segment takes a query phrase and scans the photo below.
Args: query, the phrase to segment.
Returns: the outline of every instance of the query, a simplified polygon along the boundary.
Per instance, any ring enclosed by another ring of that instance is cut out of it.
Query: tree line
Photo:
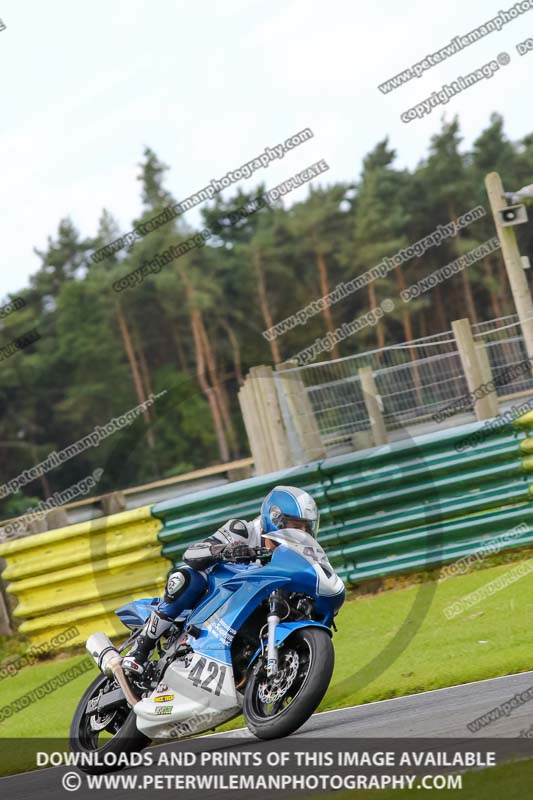
[[[249,367],[263,363],[279,364],[327,333],[378,307],[383,298],[399,296],[408,286],[495,235],[484,186],[485,173],[499,171],[506,188],[514,190],[533,181],[533,133],[513,142],[505,134],[503,117],[494,113],[469,150],[463,146],[459,120],[443,121],[414,170],[398,168],[396,153],[386,137],[365,156],[359,176],[347,181],[309,188],[305,199],[286,208],[282,201],[235,220],[235,212],[266,192],[263,184],[215,198],[201,208],[202,225],[215,233],[207,242],[145,277],[140,284],[117,294],[112,285],[167,249],[178,247],[195,233],[184,217],[177,217],[125,249],[94,263],[90,255],[122,235],[111,212],[104,208],[94,235],[83,238],[70,218],[62,219],[44,250],[34,250],[40,263],[28,284],[5,302],[20,298],[18,310],[0,317],[2,347],[35,329],[40,338],[2,361],[0,373],[0,484],[5,482],[101,425],[163,391],[166,396],[145,408],[132,424],[65,465],[41,476],[24,491],[3,499],[0,510],[6,519],[103,467],[98,494],[246,455],[248,447],[236,395]],[[472,323],[515,312],[500,252],[495,252],[408,304],[400,303],[375,326],[362,329],[319,358],[335,358],[448,330],[453,319],[468,317]],[[267,338],[261,333],[387,258],[479,205],[487,207],[487,215],[414,258],[278,336]],[[147,147],[138,168],[142,211],[131,227],[144,223],[176,202],[164,185],[167,166]],[[533,242],[527,225],[518,229],[522,254],[530,254]]]

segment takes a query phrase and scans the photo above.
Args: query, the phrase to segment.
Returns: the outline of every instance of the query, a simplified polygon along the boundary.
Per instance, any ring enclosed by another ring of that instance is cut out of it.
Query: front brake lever
[[[272,557],[272,551],[268,548],[264,548],[260,547],[256,549],[257,556],[263,565],[269,563]]]

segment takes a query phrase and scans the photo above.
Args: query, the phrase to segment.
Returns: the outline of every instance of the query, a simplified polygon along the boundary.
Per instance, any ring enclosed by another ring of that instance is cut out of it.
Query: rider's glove
[[[226,545],[221,554],[222,560],[229,561],[236,563],[243,563],[251,561],[255,556],[255,551],[251,550],[246,544],[236,542]]]

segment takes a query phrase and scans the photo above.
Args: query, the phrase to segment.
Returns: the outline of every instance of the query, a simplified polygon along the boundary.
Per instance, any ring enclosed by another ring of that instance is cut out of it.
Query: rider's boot
[[[123,660],[122,668],[138,675],[143,674],[148,656],[160,637],[165,633],[180,614],[187,608],[194,608],[206,589],[207,581],[204,574],[187,566],[181,566],[168,576],[165,592],[156,609],[154,609],[139,635],[136,643],[130,652]]]
[[[160,637],[170,628],[173,623],[173,619],[164,615],[161,611],[153,610],[150,615],[139,635],[134,646],[123,660],[122,665],[123,669],[138,675],[142,675],[144,671],[146,662],[151,651],[155,646]]]

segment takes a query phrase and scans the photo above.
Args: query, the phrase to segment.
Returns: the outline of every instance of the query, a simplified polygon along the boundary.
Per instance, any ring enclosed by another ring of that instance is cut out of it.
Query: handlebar
[[[272,556],[272,552],[269,548],[261,547],[250,547],[244,544],[238,543],[232,545],[228,545],[220,554],[221,560],[231,563],[242,563],[246,561],[260,560],[262,564],[269,562]]]

